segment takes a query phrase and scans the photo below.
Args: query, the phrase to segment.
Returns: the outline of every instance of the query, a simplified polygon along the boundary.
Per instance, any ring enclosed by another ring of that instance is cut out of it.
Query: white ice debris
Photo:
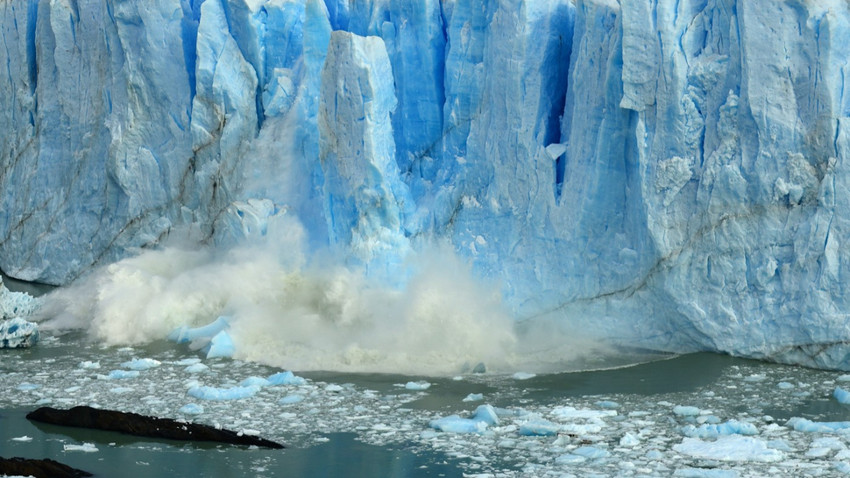
[[[298,403],[304,400],[303,396],[296,394],[291,394],[293,395],[288,395],[280,399],[278,403],[282,405],[289,405]]]
[[[295,375],[290,371],[286,371],[282,372],[276,373],[267,378],[268,382],[272,385],[304,385],[307,381],[303,378]]]
[[[203,406],[193,403],[189,403],[180,408],[178,412],[189,415],[198,415],[204,413],[204,409]]]
[[[685,455],[703,459],[726,461],[734,461],[775,462],[783,460],[785,456],[783,452],[769,447],[765,441],[758,438],[735,435],[719,436],[715,441],[707,441],[697,438],[685,438],[682,443],[673,446],[673,450]]]
[[[128,369],[133,370],[139,371],[146,370],[160,366],[162,364],[158,361],[153,359],[148,358],[144,358],[140,359],[136,358],[132,360],[122,363],[121,366]]]
[[[136,370],[125,370],[118,369],[110,371],[107,375],[98,375],[98,378],[102,379],[113,380],[130,379],[137,378],[140,374],[140,372]]]
[[[260,387],[254,386],[238,386],[225,388],[221,388],[206,386],[194,386],[187,391],[189,395],[196,398],[206,400],[234,400],[246,398],[254,396],[260,389]]]
[[[705,424],[698,426],[690,425],[686,425],[681,429],[681,433],[687,437],[708,438],[716,438],[722,435],[730,435],[734,434],[743,435],[757,435],[758,431],[756,427],[750,423],[735,420],[731,420],[721,424]]]
[[[429,389],[431,385],[428,381],[408,381],[403,387],[408,390],[419,391],[423,391]]]
[[[536,377],[536,374],[532,373],[524,372],[517,372],[512,375],[512,379],[513,378],[517,380],[527,380]]]
[[[99,451],[97,447],[92,443],[85,442],[81,445],[71,444],[67,444],[63,445],[64,451],[69,452],[80,452],[91,453]]]

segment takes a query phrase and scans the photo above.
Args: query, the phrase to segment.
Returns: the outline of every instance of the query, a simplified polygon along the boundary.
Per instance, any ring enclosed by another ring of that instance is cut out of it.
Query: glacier
[[[198,242],[226,248],[264,237],[285,242],[291,223],[313,251],[332,250],[348,265],[403,288],[407,255],[434,241],[444,241],[483,278],[500,282],[504,304],[522,327],[546,326],[561,336],[580,335],[614,344],[676,352],[708,350],[820,367],[850,369],[849,206],[847,65],[850,58],[850,6],[842,0],[489,0],[478,2],[451,0],[26,0],[0,4],[0,65],[0,237],[0,270],[16,278],[62,285],[185,231]]]

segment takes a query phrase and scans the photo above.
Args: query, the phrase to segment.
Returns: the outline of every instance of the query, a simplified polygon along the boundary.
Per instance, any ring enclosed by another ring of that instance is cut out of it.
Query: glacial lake
[[[378,374],[298,373],[302,383],[259,387],[250,397],[233,400],[201,400],[186,393],[193,386],[238,387],[246,378],[271,376],[281,369],[230,359],[203,360],[187,349],[165,341],[141,347],[105,347],[88,341],[80,334],[47,337],[34,349],[0,351],[0,455],[53,459],[100,476],[113,476],[118,469],[124,477],[175,476],[351,476],[355,477],[496,476],[766,476],[839,476],[850,469],[850,423],[825,432],[810,423],[850,421],[850,409],[832,397],[836,387],[850,388],[849,375],[708,354],[678,356],[610,370],[537,375],[470,374],[442,378]],[[218,445],[166,442],[109,433],[31,424],[23,415],[43,404],[62,408],[85,405],[191,420],[263,436],[287,444],[286,450],[266,450]],[[478,434],[435,430],[431,422],[453,415],[466,419],[485,403],[498,412],[499,422],[482,427]],[[151,359],[150,366],[127,378],[108,378],[112,370],[127,370],[134,359]],[[180,411],[189,402],[203,407],[202,413]]]

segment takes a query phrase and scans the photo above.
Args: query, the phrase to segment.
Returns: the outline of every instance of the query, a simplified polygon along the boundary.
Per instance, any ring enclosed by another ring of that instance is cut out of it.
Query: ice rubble
[[[372,444],[412,446],[414,450],[433,449],[456,459],[466,475],[529,476],[736,476],[742,478],[787,474],[820,476],[850,468],[850,439],[846,424],[795,418],[786,422],[764,414],[766,409],[794,409],[813,399],[828,399],[835,388],[836,373],[787,367],[769,367],[753,363],[728,368],[717,379],[696,390],[649,395],[627,394],[564,397],[553,394],[549,400],[530,400],[510,376],[467,375],[464,380],[492,388],[504,408],[483,404],[471,412],[448,417],[445,411],[424,409],[410,404],[437,388],[448,387],[455,381],[436,379],[429,390],[408,390],[389,381],[378,390],[310,379],[256,364],[237,361],[205,360],[210,370],[201,377],[184,370],[203,361],[174,348],[147,356],[144,350],[130,348],[107,352],[93,344],[75,343],[64,347],[51,341],[50,364],[13,355],[7,388],[0,389],[0,405],[57,404],[102,403],[139,413],[178,416],[238,430],[286,439],[294,446],[307,446],[324,438],[317,435],[342,431],[358,433],[358,438]],[[108,371],[132,363],[155,361],[161,365],[136,371],[139,375],[121,381],[120,393],[107,381],[97,379],[83,364],[98,363]],[[791,395],[775,388],[781,381],[794,382],[805,394]],[[454,409],[460,411],[469,407],[459,392]],[[759,381],[747,380],[750,370],[761,368]],[[532,428],[553,433],[524,433]],[[236,392],[250,391],[240,398]]]
[[[26,293],[9,291],[0,278],[0,349],[7,348],[26,348],[35,345],[39,339],[39,332],[38,325],[25,319],[37,311],[41,304],[40,300]]]

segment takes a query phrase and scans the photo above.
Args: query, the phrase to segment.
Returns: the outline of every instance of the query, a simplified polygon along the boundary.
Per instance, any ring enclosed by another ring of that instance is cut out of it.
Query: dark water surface
[[[0,411],[0,456],[7,457],[13,456],[36,459],[49,458],[102,477],[203,477],[288,476],[303,477],[458,477],[463,475],[456,466],[457,460],[452,460],[438,453],[415,453],[399,448],[381,447],[358,442],[354,433],[335,433],[326,435],[327,442],[312,447],[275,450],[208,444],[189,444],[172,441],[153,441],[115,433],[30,423],[25,417],[29,409],[13,409]],[[70,439],[82,443],[91,443],[97,448],[97,452],[65,451],[64,446]],[[24,436],[31,437],[31,441],[23,442],[12,439]]]

